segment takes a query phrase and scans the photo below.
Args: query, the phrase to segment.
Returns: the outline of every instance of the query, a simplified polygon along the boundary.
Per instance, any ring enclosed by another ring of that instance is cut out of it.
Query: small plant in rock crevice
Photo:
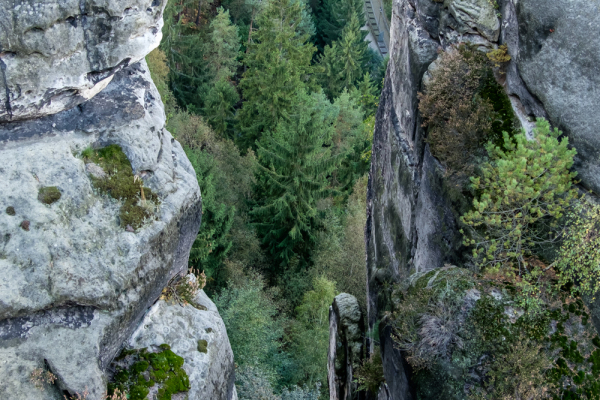
[[[366,390],[374,394],[377,394],[380,386],[385,382],[381,353],[379,347],[375,347],[374,351],[369,358],[363,361],[359,368],[354,371],[354,375],[356,378],[355,382],[358,383],[357,391]]]
[[[167,301],[172,301],[184,306],[190,304],[195,307],[203,307],[196,304],[194,300],[199,290],[202,290],[206,284],[206,276],[203,272],[190,268],[187,272],[187,274],[178,274],[173,277],[162,291],[161,298]]]
[[[141,228],[146,221],[154,218],[159,200],[158,196],[149,188],[143,186],[143,182],[139,175],[134,174],[130,162],[125,154],[118,145],[111,145],[98,149],[87,148],[81,153],[86,164],[93,163],[99,166],[108,175],[101,178],[90,176],[93,186],[102,193],[108,194],[112,198],[122,202],[119,214],[119,223],[121,227],[131,231]]]
[[[57,377],[51,372],[45,370],[41,368],[37,368],[32,371],[30,376],[30,380],[36,388],[41,389],[47,384],[52,385],[56,381]]]

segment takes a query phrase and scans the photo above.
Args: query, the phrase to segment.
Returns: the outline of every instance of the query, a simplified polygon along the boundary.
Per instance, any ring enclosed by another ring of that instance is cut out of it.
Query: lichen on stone
[[[198,340],[198,344],[197,348],[199,352],[203,353],[207,353],[208,342],[206,340],[202,339],[200,340]]]
[[[87,148],[81,154],[87,164],[92,163],[106,173],[106,177],[99,178],[97,174],[91,174],[90,178],[94,187],[100,192],[107,194],[114,199],[122,201],[119,217],[119,225],[125,229],[129,226],[134,230],[138,229],[143,226],[144,222],[150,219],[154,216],[159,198],[148,188],[143,186],[143,181],[134,174],[130,162],[125,154],[118,145],[110,145],[104,148],[96,149]]]
[[[12,206],[10,206],[6,208],[6,213],[11,216],[15,216],[16,214],[15,208]]]
[[[183,368],[184,359],[173,352],[168,344],[163,344],[154,351],[146,349],[124,349],[113,363],[114,373],[108,385],[108,394],[112,395],[116,390],[129,393],[129,400],[144,400],[152,392],[158,400],[170,400],[173,394],[189,391],[190,387],[188,375]]]
[[[61,198],[61,193],[59,189],[55,186],[50,186],[46,187],[39,188],[38,195],[38,200],[43,203],[49,205],[57,201]]]

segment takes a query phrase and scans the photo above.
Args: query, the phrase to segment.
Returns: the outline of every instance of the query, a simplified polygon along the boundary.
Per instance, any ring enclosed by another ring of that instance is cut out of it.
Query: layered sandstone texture
[[[201,224],[201,197],[196,175],[181,146],[165,128],[164,108],[143,57],[159,43],[164,1],[65,1],[9,2],[0,0],[0,65],[2,69],[0,119],[0,333],[0,398],[15,399],[57,399],[87,393],[87,400],[104,399],[113,358],[130,343],[132,333],[143,331],[145,314],[171,333],[161,338],[185,359],[184,367],[192,381],[188,399],[235,399],[232,355],[222,320],[207,298],[205,309],[153,306],[172,277],[187,270],[189,251]],[[109,147],[129,172],[128,185],[144,186],[147,197],[123,198],[106,188],[119,173],[101,155]],[[203,326],[214,328],[213,333],[205,332],[209,353],[191,355],[179,348]],[[31,372],[41,369],[57,376],[56,382],[35,387]],[[124,223],[133,209],[144,213],[135,222]]]
[[[446,263],[461,264],[462,240],[457,221],[465,204],[446,179],[444,168],[431,153],[424,139],[426,134],[419,114],[417,93],[423,90],[423,78],[440,51],[460,42],[472,43],[484,52],[506,43],[511,59],[499,80],[511,102],[515,113],[524,128],[529,129],[536,117],[545,117],[565,133],[578,152],[576,167],[582,185],[600,194],[600,134],[597,129],[600,101],[598,66],[600,62],[599,40],[588,33],[600,30],[600,2],[584,0],[559,0],[552,2],[537,0],[393,0],[390,59],[376,121],[367,201],[368,215],[366,231],[368,290],[368,313],[369,329],[373,331],[389,308],[389,283],[403,281],[411,273],[440,268]],[[384,321],[379,328],[386,383],[382,399],[412,399],[404,360],[393,347]]]
[[[142,59],[145,55],[159,44],[161,39],[162,15],[166,0],[47,0],[35,1],[19,0],[13,1],[1,0],[0,8],[0,121],[20,120],[53,114],[73,107],[91,98],[105,87],[117,71]]]

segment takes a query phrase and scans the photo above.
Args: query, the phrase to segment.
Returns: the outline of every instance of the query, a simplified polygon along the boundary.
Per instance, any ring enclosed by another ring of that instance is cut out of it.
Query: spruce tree
[[[335,123],[334,134],[332,149],[333,154],[338,155],[342,157],[339,167],[332,173],[331,178],[332,185],[338,189],[345,198],[349,195],[356,180],[362,176],[367,172],[369,164],[361,158],[361,154],[367,150],[370,144],[368,128],[363,121],[364,115],[364,111],[356,99],[351,96],[345,89],[341,96],[335,100],[334,105],[337,109],[338,113]]]
[[[341,156],[332,156],[329,145],[334,134],[333,123],[337,115],[336,110],[321,92],[311,95],[301,92],[293,98],[292,110],[287,119],[281,119],[274,132],[264,135],[258,146],[258,153],[260,165],[259,190],[262,194],[262,203],[257,205],[251,213],[255,220],[255,224],[266,248],[280,266],[287,266],[292,258],[302,262],[308,259],[308,255],[313,242],[314,232],[318,225],[317,201],[331,194],[327,178],[339,164]]]
[[[239,64],[237,60],[240,46],[237,27],[231,23],[229,12],[220,7],[217,14],[210,24],[210,40],[207,44],[206,56],[209,62],[210,74],[213,77],[214,83],[224,78],[230,78],[234,75]]]
[[[242,78],[240,85],[245,102],[239,113],[239,129],[241,133],[240,143],[242,147],[253,146],[264,130],[274,128],[281,118],[285,118],[290,111],[292,99],[310,83],[311,61],[315,46],[308,43],[309,35],[301,32],[300,27],[303,23],[303,17],[306,5],[302,2],[291,0],[270,0],[258,20],[259,28],[253,35],[243,62],[247,69]]]
[[[185,0],[180,2],[169,2],[164,12],[164,19],[163,38],[160,47],[166,56],[170,72],[169,80],[171,89],[180,106],[189,110],[198,111],[202,106],[202,100],[198,90],[211,80],[206,57],[204,43],[208,40],[206,36],[207,32],[204,25],[199,28],[194,22],[196,14],[192,12],[198,4],[196,0]]]
[[[361,0],[322,0],[321,7],[317,15],[317,35],[316,44],[320,52],[323,52],[326,45],[331,45],[342,37],[343,30],[350,21],[353,14],[357,16],[359,28],[365,25],[364,8],[364,2]],[[367,33],[364,32],[363,40]]]
[[[326,93],[331,99],[338,97],[345,88],[349,90],[355,87],[363,76],[369,60],[368,43],[364,40],[366,33],[360,29],[358,18],[355,13],[351,13],[349,22],[344,28],[340,40],[325,48],[324,54],[320,61],[321,67],[320,82]]]
[[[230,81],[225,78],[221,78],[212,86],[205,99],[205,106],[203,112],[207,120],[216,133],[222,136],[231,137],[231,129],[234,119],[234,106],[239,100],[239,96],[235,88]]]

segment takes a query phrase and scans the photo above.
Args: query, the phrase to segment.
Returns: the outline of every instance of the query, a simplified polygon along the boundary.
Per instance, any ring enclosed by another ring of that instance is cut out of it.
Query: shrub
[[[465,236],[464,245],[473,246],[473,258],[479,267],[491,267],[500,268],[512,265],[516,267],[520,276],[528,270],[527,257],[532,255],[536,246],[557,240],[558,222],[577,192],[572,187],[572,180],[577,173],[570,171],[576,150],[568,148],[568,139],[557,140],[561,133],[557,128],[551,131],[549,123],[542,119],[538,119],[532,140],[528,140],[524,132],[515,136],[513,142],[505,132],[503,149],[490,143],[487,148],[491,161],[482,165],[481,176],[471,179],[476,196],[473,202],[474,209],[463,215],[460,220],[468,227],[469,236]]]
[[[430,146],[432,154],[454,171],[461,172],[468,176],[472,171],[473,157],[479,154],[484,143],[489,139],[491,132],[491,123],[494,111],[490,102],[477,95],[488,72],[484,55],[463,45],[450,51],[441,53],[429,80],[426,84],[424,93],[419,93],[419,109],[423,119],[423,126],[428,128],[427,142]]]
[[[361,365],[354,373],[354,375],[358,384],[357,391],[366,390],[376,395],[381,384],[385,382],[381,353],[379,347],[375,347],[374,351],[368,359],[363,361]]]
[[[53,373],[49,371],[45,371],[45,370],[41,368],[37,368],[32,371],[30,376],[30,380],[36,388],[41,389],[47,384],[52,385],[56,381],[57,377]]]
[[[503,64],[511,60],[511,56],[508,53],[508,49],[506,44],[505,44],[498,47],[498,49],[492,50],[485,54],[495,67],[499,67]]]
[[[327,380],[327,358],[329,343],[329,308],[336,294],[335,283],[324,277],[318,277],[313,280],[313,289],[304,294],[302,302],[296,309],[297,317],[290,329],[290,352],[297,365],[297,374],[295,378],[296,382],[302,382],[312,386]]]
[[[272,375],[279,368],[279,356],[285,320],[279,316],[278,304],[274,300],[274,293],[265,289],[264,279],[258,273],[248,272],[248,278],[238,285],[233,285],[231,281],[213,300],[217,307],[227,329],[229,340],[238,365],[256,365],[262,370]]]
[[[204,273],[190,268],[187,274],[177,274],[171,279],[163,290],[161,298],[170,301],[176,302],[183,306],[190,304],[196,307],[199,307],[195,304],[194,300],[199,290],[202,290],[206,284],[206,277]]]
[[[555,390],[554,385],[549,382],[545,374],[553,365],[544,352],[541,345],[530,340],[524,336],[520,336],[510,348],[507,353],[494,354],[494,360],[491,364],[487,373],[488,380],[485,381],[485,390],[475,391],[468,396],[470,400],[480,399],[501,400],[524,399],[535,400],[551,398],[551,391]]]
[[[429,79],[424,79],[425,92],[419,94],[419,110],[423,118],[423,126],[428,128],[427,142],[430,146],[432,154],[448,167],[450,172],[455,173],[458,179],[462,180],[473,173],[476,159],[483,156],[484,145],[488,140],[497,141],[502,138],[502,130],[512,130],[515,119],[510,102],[500,86],[496,82],[486,56],[472,47],[464,44],[445,52],[441,53],[432,70]]]
[[[572,288],[577,292],[589,295],[593,295],[600,290],[600,205],[584,200],[577,203],[567,216],[567,227],[563,236],[564,240],[560,248],[555,267],[560,271],[560,283],[565,284],[572,282],[577,282]]]

